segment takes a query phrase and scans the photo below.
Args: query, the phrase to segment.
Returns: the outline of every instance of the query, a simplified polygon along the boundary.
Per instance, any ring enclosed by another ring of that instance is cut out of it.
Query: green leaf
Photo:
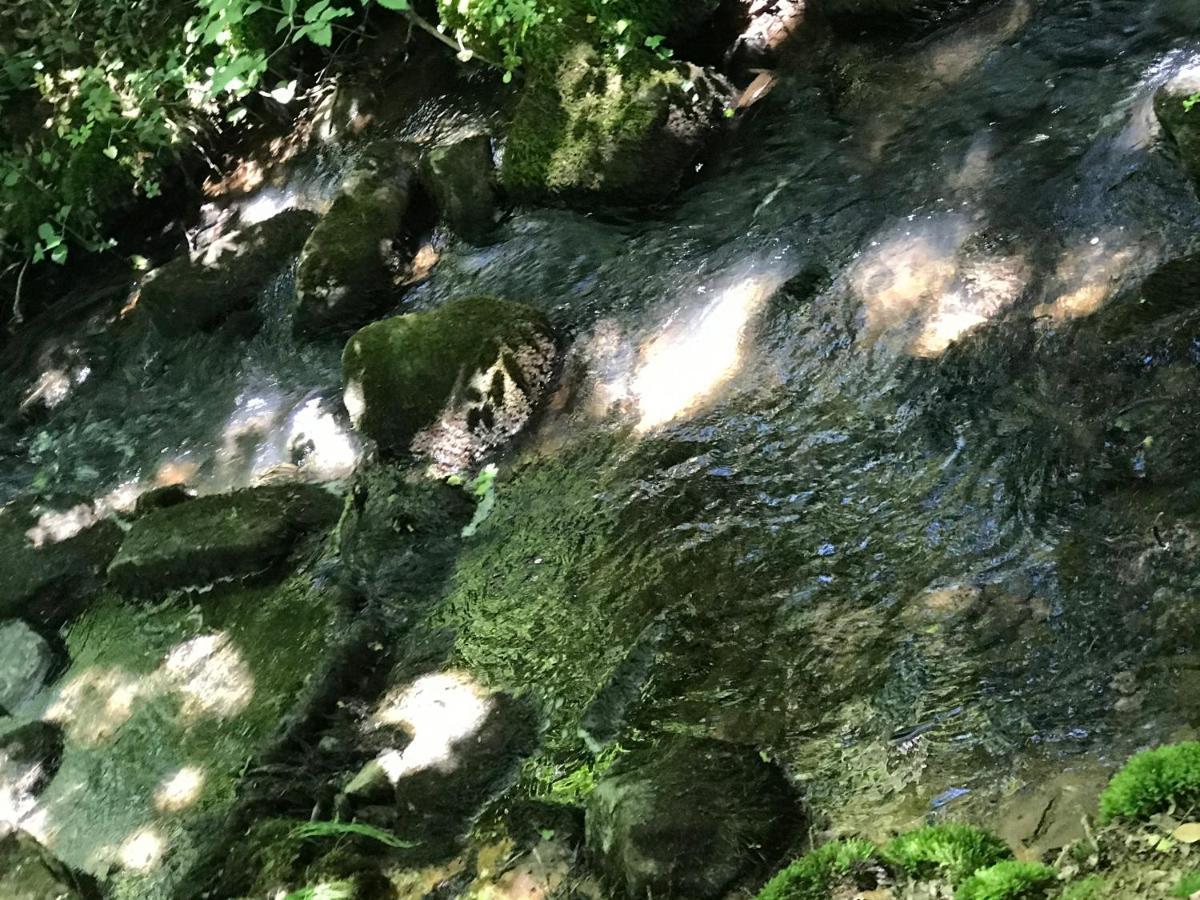
[[[51,258],[53,262],[60,265],[64,264],[68,255],[68,249],[65,245],[61,245],[54,248],[51,252]]]
[[[375,0],[379,5],[387,9],[395,11],[407,11],[411,8],[408,0]]]
[[[362,823],[347,823],[332,821],[313,821],[300,826],[291,832],[291,837],[298,840],[327,837],[339,837],[349,835],[363,836],[397,849],[410,849],[420,845],[403,840],[390,832]]]
[[[49,246],[51,241],[57,241],[58,237],[57,233],[53,225],[48,222],[44,222],[38,226],[37,233],[38,237]]]
[[[111,160],[115,160],[118,154],[118,150],[115,146],[109,145],[102,150],[103,155]]]

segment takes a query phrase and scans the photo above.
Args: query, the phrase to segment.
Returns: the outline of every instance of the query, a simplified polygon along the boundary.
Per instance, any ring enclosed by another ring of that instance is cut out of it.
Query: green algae
[[[66,635],[73,663],[56,687],[47,716],[63,722],[68,744],[59,774],[41,798],[49,821],[60,828],[55,848],[69,863],[89,867],[123,859],[126,864],[111,882],[115,898],[169,896],[197,855],[220,834],[217,827],[234,801],[237,784],[247,764],[293,721],[320,683],[324,658],[337,643],[336,608],[329,595],[314,588],[304,572],[274,586],[233,587],[213,592],[195,606],[171,597],[156,606],[132,604],[107,594]],[[132,852],[138,864],[128,864]]]

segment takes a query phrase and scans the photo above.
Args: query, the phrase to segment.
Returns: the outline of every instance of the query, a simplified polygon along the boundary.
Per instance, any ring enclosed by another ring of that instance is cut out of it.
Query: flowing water
[[[562,389],[536,430],[501,471],[496,512],[463,551],[445,617],[462,631],[460,657],[493,680],[536,686],[557,704],[549,743],[569,753],[578,715],[630,648],[651,639],[657,662],[627,705],[635,729],[702,732],[754,743],[781,759],[845,825],[874,828],[946,807],[989,809],[1012,787],[1076,765],[1104,765],[1191,725],[1188,698],[1200,675],[1192,645],[1200,623],[1187,609],[1194,576],[1196,514],[1188,478],[1199,444],[1200,320],[1112,317],[1150,271],[1200,244],[1200,204],[1160,134],[1150,106],[1157,85],[1200,57],[1200,19],[1189,4],[1167,0],[1004,0],[915,43],[838,45],[832,68],[796,68],[746,118],[673,209],[625,220],[554,210],[516,211],[487,248],[449,244],[430,280],[409,291],[397,309],[425,309],[461,294],[490,293],[543,307],[571,340]],[[261,301],[266,327],[248,340],[226,330],[173,345],[120,343],[97,319],[48,355],[62,399],[12,428],[0,500],[33,484],[96,497],[176,475],[211,490],[242,484],[288,457],[303,432],[336,477],[360,452],[336,411],[338,346],[295,344],[287,321],[288,273]]]

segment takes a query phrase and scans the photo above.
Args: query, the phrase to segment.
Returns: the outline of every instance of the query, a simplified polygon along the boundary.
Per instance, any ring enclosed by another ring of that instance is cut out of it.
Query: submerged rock
[[[423,675],[385,697],[372,720],[382,734],[390,733],[403,740],[380,753],[351,779],[343,794],[354,808],[385,805],[396,815],[392,826],[402,838],[417,843],[422,857],[437,858],[452,853],[480,810],[516,777],[521,761],[535,749],[538,735],[536,714],[527,701],[509,694],[489,692],[464,672],[449,671]]]
[[[30,699],[42,688],[54,666],[55,654],[47,641],[24,622],[15,620],[0,624],[0,714],[13,711]]]
[[[217,582],[243,579],[269,572],[284,559],[296,541],[307,532],[334,525],[342,509],[342,500],[316,486],[291,484],[266,486],[199,498],[185,504],[152,511],[135,522],[108,569],[111,584],[124,593],[143,596],[181,588],[202,588]]]
[[[396,292],[391,271],[397,243],[402,236],[417,180],[417,155],[413,147],[383,140],[369,146],[345,180],[331,206],[303,247],[297,272],[295,327],[297,333],[309,336],[349,330],[369,319]]]
[[[51,503],[35,497],[17,499],[0,510],[0,619],[21,618],[50,627],[58,627],[79,612],[99,586],[101,574],[121,542],[121,529],[111,521],[99,519],[91,504],[71,500]]]
[[[712,137],[719,131],[734,92],[721,76],[690,64],[666,64],[644,51],[629,54],[618,68],[604,63],[592,49],[582,44],[565,54],[557,72],[534,74],[521,97],[509,135],[501,174],[503,186],[515,195],[537,200],[555,198],[571,202],[601,201],[623,206],[651,203],[665,199],[676,190]]]
[[[496,210],[495,176],[490,139],[488,135],[477,135],[429,151],[422,162],[421,175],[427,193],[432,197],[442,219],[451,230],[471,243],[482,243],[494,227]]]
[[[289,264],[294,253],[299,250],[316,222],[316,215],[306,211],[288,210],[272,218],[221,238],[208,247],[176,259],[146,276],[141,286],[135,313],[148,319],[160,333],[171,336],[182,336],[222,324],[231,314],[249,308],[266,284]]]
[[[44,847],[28,834],[16,831],[0,837],[0,896],[8,900],[100,900],[100,892],[90,877],[71,870],[53,857]]]
[[[447,473],[465,468],[519,432],[529,420],[552,379],[556,362],[556,346],[549,320],[530,306],[482,297],[454,301],[435,310],[392,318],[364,327],[349,341],[343,355],[344,400],[356,427],[376,441],[383,452],[392,455],[412,452],[429,457]]]
[[[596,788],[589,801],[586,825],[587,845],[610,879],[624,886],[630,897],[681,897],[699,900],[721,897],[740,878],[775,860],[804,820],[791,785],[778,767],[764,761],[755,750],[709,739],[674,738],[665,746],[641,750],[622,758]]]
[[[56,724],[43,721],[34,721],[0,735],[0,828],[4,825],[3,815],[8,811],[20,814],[31,800],[42,792],[57,772],[60,764],[64,745],[62,729]]]
[[[1172,78],[1157,91],[1154,98],[1154,110],[1165,131],[1178,150],[1184,166],[1195,183],[1200,184],[1200,109],[1192,106],[1192,100],[1200,95],[1200,67],[1189,67]]]

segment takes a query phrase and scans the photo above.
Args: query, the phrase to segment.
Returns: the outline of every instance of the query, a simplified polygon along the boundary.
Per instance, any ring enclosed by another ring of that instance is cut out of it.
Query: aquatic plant
[[[877,849],[870,841],[850,839],[828,843],[795,861],[775,875],[758,894],[756,900],[826,900],[838,881],[851,875],[855,869],[871,862],[876,857]]]
[[[895,866],[914,878],[922,879],[939,875],[947,878],[956,885],[979,869],[1002,861],[1011,857],[1011,851],[1005,842],[988,832],[969,825],[948,823],[923,827],[899,836],[883,848],[882,854],[885,861]]]
[[[1014,861],[1010,860],[979,870],[964,882],[955,893],[955,900],[1033,900],[1044,897],[1057,878],[1056,871],[1043,863]]]
[[[299,840],[318,838],[350,836],[350,835],[366,837],[396,849],[410,849],[419,845],[415,843],[405,841],[388,831],[362,823],[327,821],[313,821],[295,828],[291,833],[292,838]]]
[[[1172,892],[1172,896],[1182,898],[1189,898],[1200,891],[1200,870],[1196,870],[1183,876]]]
[[[1200,742],[1190,741],[1141,752],[1132,757],[1112,779],[1100,798],[1100,822],[1107,823],[1117,819],[1135,821],[1172,808],[1189,808],[1200,804]]]

